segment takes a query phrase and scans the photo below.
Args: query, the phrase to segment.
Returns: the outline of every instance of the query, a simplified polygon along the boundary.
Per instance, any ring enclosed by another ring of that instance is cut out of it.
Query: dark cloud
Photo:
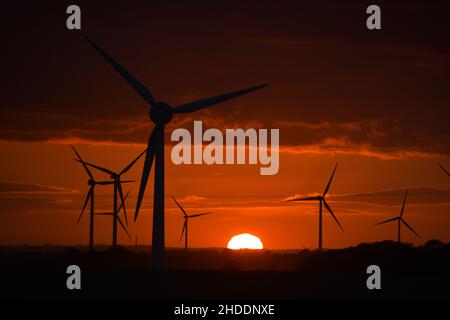
[[[356,194],[340,195],[331,196],[330,199],[337,201],[342,201],[363,202],[371,204],[384,205],[397,205],[401,206],[405,194],[405,190],[400,190],[388,190]],[[446,204],[450,204],[450,190],[446,189],[422,188],[411,188],[408,193],[407,204],[418,205]]]
[[[27,213],[36,214],[53,212],[61,214],[79,212],[84,202],[87,190],[79,191],[53,186],[12,182],[0,182],[0,198],[1,202],[0,213]],[[249,210],[256,212],[268,209],[289,211],[296,203],[288,203],[284,201],[297,197],[309,196],[313,194],[301,195],[294,195],[284,199],[280,196],[212,196],[204,197],[188,194],[177,199],[189,210],[217,211],[234,209]],[[362,193],[344,194],[330,194],[327,200],[341,213],[377,213],[384,212],[387,206],[400,208],[406,190],[396,189],[376,191]],[[450,202],[450,189],[425,188],[409,188],[408,206],[415,206],[414,212],[420,212],[421,205],[431,213],[447,215]],[[96,210],[106,212],[110,210],[112,202],[111,193],[96,194]],[[136,200],[136,193],[131,193],[127,203],[127,209],[132,211]],[[167,195],[167,208],[175,210],[179,209]],[[145,203],[144,209],[150,211],[152,203]],[[314,203],[308,202],[300,204],[315,207]],[[435,208],[430,211],[430,207]]]
[[[69,194],[76,193],[76,191],[54,186],[34,184],[25,183],[11,182],[0,181],[0,194],[31,194],[31,193],[36,194]]]
[[[405,190],[393,189],[391,190],[375,191],[363,193],[345,194],[339,195],[331,195],[327,198],[330,202],[357,203],[363,203],[371,205],[388,206],[397,205],[401,207],[405,194]],[[417,205],[450,204],[450,190],[446,189],[424,188],[410,188],[408,194],[407,203],[413,205]],[[293,195],[285,199],[288,200],[300,197],[309,196],[311,195]]]
[[[193,118],[176,119],[169,130],[181,125],[189,127],[188,120],[205,119],[205,124],[225,128],[235,126],[281,128],[281,144],[297,152],[337,152],[370,154],[387,157],[409,155],[450,154],[450,130],[448,124],[450,113],[450,45],[447,40],[450,21],[446,18],[450,7],[446,1],[381,1],[383,29],[370,33],[365,27],[365,9],[369,3],[354,1],[326,1],[306,5],[297,1],[216,1],[212,2],[154,1],[150,3],[140,2],[81,1],[84,31],[90,34],[149,87],[157,97],[175,104],[262,82],[270,82],[271,86],[261,91],[200,113]],[[148,122],[146,105],[83,40],[79,34],[65,30],[65,2],[40,1],[35,3],[9,5],[7,19],[8,33],[4,35],[5,51],[2,103],[0,107],[0,139],[16,141],[70,141],[79,139],[93,142],[144,143],[152,125]]]
[[[0,198],[2,205],[0,208],[0,213],[11,213],[57,211],[63,211],[73,208],[74,200],[80,198],[79,191],[53,186],[27,183],[0,181]]]

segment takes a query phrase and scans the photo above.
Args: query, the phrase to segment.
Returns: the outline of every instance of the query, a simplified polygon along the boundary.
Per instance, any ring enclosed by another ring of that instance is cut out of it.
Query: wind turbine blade
[[[106,52],[94,43],[88,36],[84,35],[83,36],[98,53],[117,71],[139,95],[151,105],[153,106],[157,103],[155,99],[147,88],[141,83],[122,66],[116,61]]]
[[[96,182],[96,184],[101,185],[112,185],[115,183],[112,181],[99,181],[101,182]]]
[[[194,218],[207,215],[213,214],[215,212],[208,212],[204,213],[198,214],[187,216],[190,218]]]
[[[185,220],[182,231],[180,238],[179,242],[180,241],[181,241],[186,230],[187,226],[187,221],[185,218]]]
[[[139,156],[134,159],[131,163],[120,172],[119,175],[120,176],[124,174],[133,167],[136,162],[148,151],[146,150],[145,150],[140,154],[139,155]]]
[[[120,179],[118,179],[118,188],[119,194],[121,201],[120,209],[118,209],[118,213],[121,211],[119,210],[123,208],[123,210],[125,218],[126,225],[128,226],[128,220],[126,210],[126,204],[125,206],[126,197],[124,197],[123,191]],[[128,197],[128,194],[127,195]]]
[[[80,155],[73,145],[71,145],[72,148],[78,159],[79,160],[80,160],[85,170],[91,179],[94,180],[94,178],[91,171],[89,169],[85,164],[82,159]]]
[[[395,218],[389,219],[376,224],[375,225],[375,226],[388,223],[390,222],[399,220],[399,218],[397,217]]]
[[[74,160],[76,161],[85,164],[88,166],[89,166],[103,172],[111,175],[115,175],[116,174],[108,169],[101,167],[97,165],[92,164],[85,161],[80,161],[76,159]]]
[[[445,174],[446,172],[447,176],[450,176],[450,172],[447,171],[447,170],[442,164],[438,163],[438,165],[444,172]]]
[[[98,212],[100,213],[95,213],[95,215],[106,216],[111,216],[114,214],[111,212]]]
[[[89,169],[85,164],[82,159],[80,155],[73,145],[71,145],[72,148],[78,159],[82,164],[85,170],[91,179],[94,180],[94,179],[93,175]]]
[[[323,198],[326,195],[329,190],[331,184],[335,174],[336,170],[338,166],[338,164],[336,164],[334,170],[330,179],[323,194]]]
[[[420,239],[422,239],[416,231],[403,219],[400,219],[404,225],[408,228]]]
[[[121,211],[123,206],[127,199],[131,191],[130,189],[125,196],[124,198],[124,202],[122,202],[118,209],[118,213],[119,212]]]
[[[92,195],[93,187],[91,186],[87,194],[87,196],[84,203],[81,213],[77,221],[78,224],[81,219],[85,210],[90,199]]]
[[[331,208],[326,201],[327,200],[323,200],[323,202],[326,208],[332,216],[336,222],[339,226],[342,231],[344,231],[344,230],[341,225],[339,221],[333,212]]]
[[[154,159],[158,141],[156,139],[158,135],[158,130],[164,130],[164,127],[156,126],[153,130],[149,138],[147,150],[143,168],[137,201],[134,220],[136,221],[138,217],[143,198],[147,184]]]
[[[187,213],[184,209],[172,195],[171,197],[180,209],[186,218],[188,215]]]
[[[122,221],[118,215],[117,217],[118,221],[123,230],[125,231],[129,239],[131,239],[131,237]]]
[[[200,100],[193,102],[181,105],[173,108],[173,113],[189,113],[193,112],[215,105],[226,101],[252,92],[268,86],[268,84],[264,84],[245,89],[228,93],[221,95]]]
[[[400,217],[401,219],[404,213],[406,202],[408,194],[408,189],[405,194],[403,203],[400,215]]]
[[[320,199],[316,196],[317,197],[312,197],[298,198],[290,200],[287,200],[287,202],[292,202],[307,201],[318,200]]]

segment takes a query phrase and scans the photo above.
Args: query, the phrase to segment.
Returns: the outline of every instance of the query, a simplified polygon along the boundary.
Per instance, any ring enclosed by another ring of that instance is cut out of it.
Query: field
[[[0,271],[2,275],[1,298],[5,299],[147,299],[188,301],[202,299],[260,299],[283,300],[308,299],[450,299],[450,245],[432,241],[421,247],[387,242],[361,244],[352,248],[328,250],[322,252],[306,250],[298,251],[244,251],[236,252],[223,249],[199,249],[186,253],[179,249],[167,249],[167,271],[151,270],[150,247],[126,247],[113,251],[101,246],[94,252],[89,252],[83,247],[72,248],[64,247],[0,247]],[[70,265],[79,265],[82,271],[82,291],[69,291],[66,287],[66,268]],[[367,267],[374,264],[381,268],[382,290],[369,291],[366,286]]]

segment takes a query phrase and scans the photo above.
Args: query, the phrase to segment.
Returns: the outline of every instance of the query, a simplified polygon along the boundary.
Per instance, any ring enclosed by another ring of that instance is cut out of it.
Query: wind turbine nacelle
[[[149,116],[150,118],[155,124],[160,125],[165,125],[167,124],[172,120],[173,116],[172,108],[166,103],[162,102],[158,102],[156,105],[151,107],[149,111]]]
[[[87,182],[88,186],[92,186],[95,185],[95,182],[92,180],[88,180],[88,184]]]

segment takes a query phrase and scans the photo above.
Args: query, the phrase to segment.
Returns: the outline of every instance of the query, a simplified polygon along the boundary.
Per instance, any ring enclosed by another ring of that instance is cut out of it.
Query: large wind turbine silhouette
[[[325,206],[325,207],[334,219],[342,231],[344,231],[340,223],[327,202],[325,198],[328,192],[336,171],[338,165],[336,163],[336,165],[329,181],[322,195],[310,197],[298,198],[290,200],[288,200],[289,202],[310,201],[319,201],[319,235],[318,250],[322,250],[323,245],[322,238],[322,207]]]
[[[401,242],[401,223],[402,223],[409,229],[420,239],[422,239],[421,238],[417,232],[403,219],[404,212],[405,210],[406,202],[408,194],[408,189],[405,194],[402,208],[399,216],[395,218],[389,219],[385,221],[375,224],[375,226],[388,223],[390,222],[397,221],[398,225],[398,235],[397,242]]]
[[[125,203],[124,195],[123,194],[122,183],[132,181],[121,181],[121,176],[130,170],[134,165],[148,150],[145,150],[140,154],[132,161],[121,171],[118,173],[103,167],[84,161],[76,160],[88,166],[96,169],[110,175],[110,176],[113,181],[114,188],[113,199],[113,227],[112,244],[113,248],[117,248],[117,232],[118,212],[119,214],[118,205],[118,193],[122,203]],[[125,205],[123,205],[123,210],[125,217],[126,223],[128,226],[128,220]]]
[[[165,126],[172,120],[174,114],[182,114],[191,113],[252,92],[267,86],[269,84],[264,84],[225,94],[192,102],[174,107],[165,102],[157,101],[148,88],[147,88],[105,51],[96,44],[88,37],[84,35],[85,38],[90,44],[150,106],[149,113],[150,120],[156,125],[149,137],[147,152],[143,169],[137,201],[135,215],[135,220],[137,220],[153,162],[155,159],[155,165],[153,207],[152,259],[154,268],[159,269],[163,269],[165,265],[164,206],[164,133]]]
[[[174,201],[182,212],[183,213],[184,221],[182,232],[180,238],[180,242],[182,239],[184,234],[185,236],[185,252],[189,251],[188,250],[188,223],[189,219],[203,216],[212,214],[214,212],[208,212],[197,214],[195,214],[189,215],[177,200],[172,196],[171,196]]]
[[[84,169],[89,177],[88,181],[89,189],[82,209],[78,219],[76,223],[79,223],[84,213],[88,203],[90,200],[90,215],[89,220],[90,218],[89,233],[89,250],[94,250],[94,219],[95,211],[94,213],[95,185],[111,185],[115,182],[111,181],[96,181],[92,173],[87,166],[83,161],[80,155],[73,145],[71,146],[79,161],[81,162]]]
[[[443,171],[446,175],[450,177],[450,172],[448,171],[447,170],[442,164],[438,163],[438,165]]]

